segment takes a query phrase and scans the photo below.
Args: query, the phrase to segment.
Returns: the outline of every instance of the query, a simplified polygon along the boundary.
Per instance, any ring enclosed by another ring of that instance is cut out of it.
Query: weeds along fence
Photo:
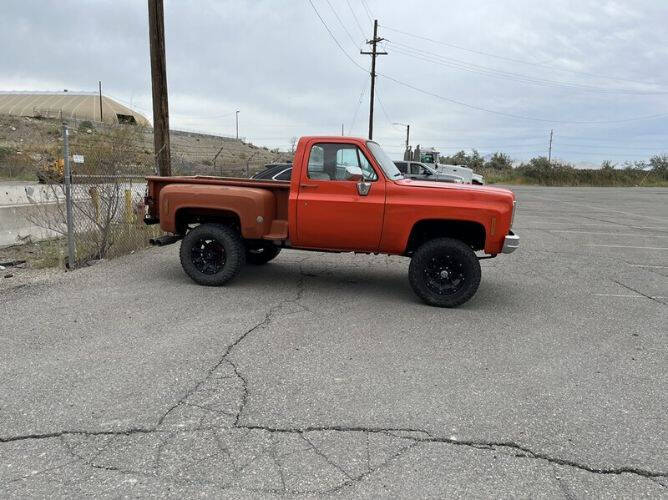
[[[130,127],[118,127],[103,135],[71,134],[69,128],[63,127],[63,156],[41,172],[41,179],[46,183],[45,196],[34,202],[36,206],[29,217],[32,223],[62,236],[62,243],[66,250],[66,265],[71,268],[96,260],[128,253],[147,245],[150,238],[158,234],[159,228],[143,224],[144,206],[145,176],[153,174],[153,154],[141,146],[137,136],[138,131]]]
[[[131,126],[112,127],[93,134],[81,129],[71,129],[63,125],[63,139],[59,157],[45,165],[39,172],[40,180],[46,184],[40,191],[40,198],[30,200],[34,206],[28,217],[31,223],[56,235],[66,265],[71,268],[87,264],[92,261],[123,255],[147,246],[150,239],[161,234],[158,225],[144,225],[146,176],[155,174],[155,158],[145,130]],[[267,156],[254,158],[252,153],[245,156],[231,154],[225,144],[221,147],[183,145],[174,140],[171,157],[173,175],[216,175],[244,177],[258,171],[267,161]]]

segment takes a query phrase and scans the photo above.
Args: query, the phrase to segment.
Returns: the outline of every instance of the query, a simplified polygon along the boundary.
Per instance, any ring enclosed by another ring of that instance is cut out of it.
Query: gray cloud
[[[483,2],[422,0],[413,2],[366,0],[371,14],[379,19],[389,55],[379,58],[377,71],[429,93],[505,114],[566,122],[613,121],[668,112],[665,94],[650,92],[668,92],[668,48],[664,27],[668,6],[665,1],[568,0]],[[325,30],[307,0],[205,1],[166,1],[165,7],[171,121],[174,127],[234,134],[234,110],[240,109],[240,133],[259,144],[286,148],[292,136],[316,133],[339,133],[342,122],[348,134],[366,135],[368,104],[368,76],[347,58]],[[105,93],[151,114],[146,1],[138,0],[85,2],[5,0],[0,25],[3,59],[0,65],[0,90],[94,90],[98,79],[103,81]],[[668,135],[668,115],[660,119],[598,124],[549,123],[487,113],[426,95],[382,77],[378,81],[379,104],[376,108],[375,137],[395,156],[401,153],[404,131],[390,122],[410,123],[414,142],[441,147],[444,153],[477,146],[483,152],[505,150],[518,160],[546,152],[548,130],[555,128],[555,156],[574,161],[628,160],[663,151]],[[369,38],[372,26],[362,1],[340,0],[312,0],[345,52],[360,65],[368,68],[369,58],[358,53],[364,39],[352,12]],[[363,88],[365,92],[354,123],[353,119]],[[447,46],[416,37],[444,42]]]

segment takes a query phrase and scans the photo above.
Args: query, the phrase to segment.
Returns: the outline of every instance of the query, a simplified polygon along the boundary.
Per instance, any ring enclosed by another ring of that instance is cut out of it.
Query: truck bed
[[[148,185],[146,203],[148,210],[145,221],[150,224],[161,222],[161,226],[165,226],[161,220],[160,193],[165,187],[178,185],[191,187],[199,186],[203,189],[196,189],[191,195],[200,198],[202,202],[202,211],[206,211],[208,205],[215,209],[215,203],[216,192],[221,199],[233,191],[239,192],[238,188],[247,188],[257,195],[264,191],[268,191],[272,196],[262,196],[262,201],[266,206],[266,213],[272,216],[267,218],[265,228],[261,237],[265,239],[283,239],[287,237],[288,219],[288,202],[290,190],[290,181],[261,180],[242,178],[233,178],[210,176],[174,176],[170,177],[150,176],[146,178]],[[217,190],[216,187],[230,187],[230,190]],[[171,226],[162,228],[169,231],[174,230]]]

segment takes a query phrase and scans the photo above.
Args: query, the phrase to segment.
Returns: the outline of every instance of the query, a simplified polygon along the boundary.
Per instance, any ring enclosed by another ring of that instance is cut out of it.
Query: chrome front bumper
[[[509,230],[509,234],[505,237],[503,246],[502,253],[509,254],[515,251],[519,247],[520,243],[520,237]]]

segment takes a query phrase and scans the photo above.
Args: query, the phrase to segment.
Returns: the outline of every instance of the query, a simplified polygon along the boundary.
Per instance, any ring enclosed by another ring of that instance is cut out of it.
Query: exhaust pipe
[[[164,235],[157,238],[153,238],[149,239],[149,243],[154,246],[164,246],[175,243],[184,237],[181,235]]]

